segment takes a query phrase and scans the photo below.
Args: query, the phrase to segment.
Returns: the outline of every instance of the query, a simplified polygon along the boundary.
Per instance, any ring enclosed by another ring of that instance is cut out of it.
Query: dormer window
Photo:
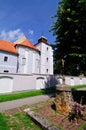
[[[5,63],[6,61],[7,63],[8,58],[6,55],[4,58]]]

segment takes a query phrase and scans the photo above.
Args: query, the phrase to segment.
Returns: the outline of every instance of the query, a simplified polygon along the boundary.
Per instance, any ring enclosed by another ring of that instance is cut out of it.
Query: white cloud
[[[12,30],[8,31],[2,30],[0,33],[0,39],[2,39],[10,41],[14,41],[18,39],[20,37],[24,35],[22,31],[20,30],[22,29],[15,29],[17,30]]]
[[[34,34],[34,31],[30,29],[28,32],[31,36],[32,35]]]

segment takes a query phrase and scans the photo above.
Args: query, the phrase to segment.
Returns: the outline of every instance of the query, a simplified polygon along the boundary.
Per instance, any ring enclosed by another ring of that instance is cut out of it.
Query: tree
[[[54,48],[54,60],[55,72],[58,73],[58,70],[61,70],[61,59],[64,58],[65,58],[65,74],[73,75],[77,75],[82,71],[86,74],[86,40],[85,36],[86,38],[86,0],[61,0],[63,1],[59,2],[58,8],[56,12],[56,15],[54,15],[54,18],[56,18],[56,22],[53,23],[51,29],[53,31],[53,35],[56,36],[56,44]]]

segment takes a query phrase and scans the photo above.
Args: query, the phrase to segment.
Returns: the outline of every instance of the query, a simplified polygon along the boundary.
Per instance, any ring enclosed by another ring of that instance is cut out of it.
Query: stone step
[[[48,121],[47,120],[36,113],[32,111],[29,111],[29,113],[26,109],[25,111],[32,120],[37,124],[44,130],[61,130],[55,126]]]

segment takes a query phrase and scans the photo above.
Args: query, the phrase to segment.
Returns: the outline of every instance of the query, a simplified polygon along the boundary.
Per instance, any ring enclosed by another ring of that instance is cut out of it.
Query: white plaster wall
[[[22,58],[25,58],[25,52],[23,48],[24,47],[21,47],[17,46],[16,48],[19,54],[18,59],[18,73],[23,73],[24,71],[24,66],[22,64]]]
[[[38,51],[33,51],[33,69],[32,73],[39,74],[40,72],[40,55]]]
[[[25,50],[26,63],[24,67],[25,67],[25,69],[24,73],[27,74],[31,74],[32,73],[33,63],[33,50],[32,50],[28,48],[28,50]]]
[[[79,85],[86,84],[86,77],[81,78],[76,76],[65,76],[65,80],[66,78],[65,83],[72,86],[75,85]]]
[[[23,74],[31,74],[33,71],[33,50],[29,48],[21,46],[20,46],[18,47],[17,48],[17,49],[19,53],[19,57],[18,61],[19,59],[19,64],[18,73]],[[22,58],[26,58],[26,63],[24,64],[22,64]]]
[[[2,73],[5,71],[3,70],[8,70],[10,74],[11,73],[16,73],[17,71],[17,55],[14,54],[1,51],[0,52],[0,72]],[[8,58],[8,60],[6,61],[4,61],[4,57],[7,56]]]
[[[25,74],[21,75],[23,74],[10,74],[0,73],[0,93],[16,92],[17,91],[29,91],[38,89],[42,89],[47,88],[56,87],[57,84],[61,84],[61,80],[62,81],[60,77],[58,76],[60,75],[55,76],[57,75],[49,75],[31,74],[32,75]],[[77,85],[78,84],[79,86],[80,82],[80,77],[73,77],[73,82],[71,82],[71,76],[65,76],[66,80],[66,84],[71,85],[69,86],[73,85]],[[86,84],[86,77],[85,77],[83,78],[82,79],[82,84]]]
[[[42,43],[37,44],[36,47],[40,50],[41,54],[40,61],[40,74],[49,74],[53,74],[53,52],[52,47],[47,44],[46,44],[42,42]],[[50,60],[46,61],[46,59],[47,58]],[[48,68],[48,73],[46,71]],[[47,49],[48,47],[48,51]]]
[[[50,74],[53,74],[53,51],[52,47],[48,48],[51,50],[49,50],[50,52]]]
[[[38,90],[46,88],[45,87],[45,80],[44,82],[45,79],[41,77],[38,77],[36,80],[36,89]]]
[[[47,45],[49,44],[42,43],[38,43],[41,44],[39,48],[41,49],[40,52],[41,52],[40,63],[40,70],[41,72],[39,73],[44,74],[53,74],[53,52],[51,46]],[[48,69],[48,73],[47,71]],[[48,48],[48,49],[47,50],[47,48]],[[48,60],[47,61],[47,59],[48,59]]]
[[[14,79],[13,90],[13,92],[18,91],[24,91],[35,90],[35,85],[36,83],[33,76],[31,75],[13,75]]]
[[[35,45],[38,50],[41,50],[41,44],[37,44]]]
[[[0,76],[0,93],[5,93],[12,92],[13,84],[13,78],[8,76]]]

